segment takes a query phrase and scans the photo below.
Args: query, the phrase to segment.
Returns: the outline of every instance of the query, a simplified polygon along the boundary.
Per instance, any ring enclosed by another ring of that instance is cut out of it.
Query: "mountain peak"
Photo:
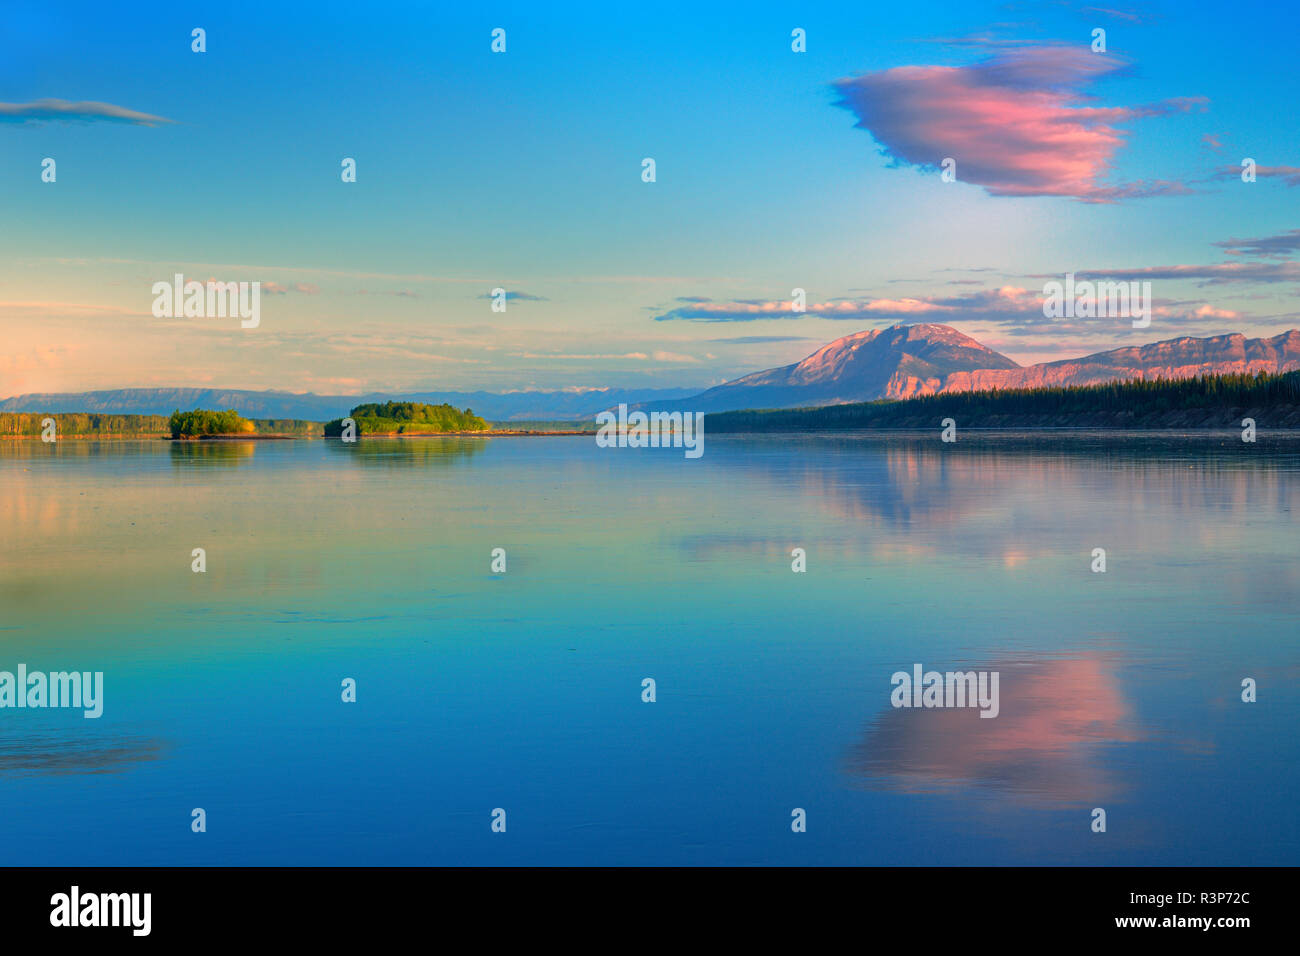
[[[946,325],[921,323],[893,325],[882,329],[861,331],[836,339],[795,364],[759,372],[709,390],[695,399],[673,404],[710,412],[742,407],[781,407],[793,404],[820,405],[859,401],[864,397],[899,397],[941,387],[946,378],[955,373],[989,369],[1010,370],[1020,367],[1013,361]]]
[[[1077,358],[1024,367],[950,326],[917,322],[858,332],[835,339],[796,364],[760,371],[706,391],[693,398],[671,403],[673,407],[707,412],[754,408],[773,408],[826,405],[970,390],[1085,385],[1140,378],[1180,378],[1232,372],[1280,372],[1300,368],[1300,331],[1290,330],[1269,338],[1250,339],[1240,333],[1201,338],[1185,336],[1143,345],[1129,346]]]

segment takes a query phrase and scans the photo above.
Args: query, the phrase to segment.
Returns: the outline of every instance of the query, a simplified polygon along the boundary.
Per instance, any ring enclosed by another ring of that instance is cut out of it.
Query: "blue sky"
[[[835,337],[900,321],[943,321],[1026,363],[1185,334],[1272,334],[1300,324],[1300,268],[1291,231],[1300,228],[1300,72],[1293,67],[1300,14],[1282,4],[1111,4],[1078,2],[879,5],[754,4],[724,10],[666,3],[624,10],[571,5],[558,12],[501,4],[461,13],[411,3],[390,13],[350,3],[134,4],[126,15],[99,4],[22,4],[7,10],[0,67],[0,253],[0,393],[155,385],[203,385],[339,392],[409,389],[704,385],[800,358]],[[1071,271],[1150,279],[1160,308],[1149,330],[1124,322],[1048,323],[1034,310],[1045,280]],[[151,285],[173,276],[264,283],[261,325],[153,318]],[[494,286],[525,294],[495,314],[485,296]],[[781,305],[798,286],[816,307],[798,318]],[[1264,171],[1250,184],[1231,171],[1248,156]],[[944,183],[935,164],[953,153],[958,181]],[[340,182],[341,158],[357,159],[357,183]],[[192,28],[207,30],[207,53],[191,52]],[[490,52],[492,28],[506,29],[506,53]],[[41,182],[42,158],[57,160],[57,182]],[[807,30],[807,53],[791,52],[793,28]],[[642,158],[655,158],[656,182],[641,181]],[[1106,53],[1092,52],[1094,28],[1106,30]],[[34,103],[63,101],[57,120]]]

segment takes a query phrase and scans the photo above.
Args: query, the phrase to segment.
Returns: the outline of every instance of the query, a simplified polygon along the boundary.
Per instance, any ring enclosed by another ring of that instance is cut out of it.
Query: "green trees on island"
[[[476,432],[489,430],[489,423],[474,414],[471,409],[459,410],[450,404],[430,405],[425,403],[388,401],[384,403],[367,403],[354,407],[348,416],[356,423],[357,434],[413,434],[439,432]],[[343,419],[336,419],[325,424],[324,433],[326,437],[340,437],[343,432]]]
[[[254,423],[244,418],[233,410],[220,411],[198,410],[183,412],[177,410],[172,413],[168,422],[172,439],[189,438],[197,438],[206,436],[252,434],[257,431]]]

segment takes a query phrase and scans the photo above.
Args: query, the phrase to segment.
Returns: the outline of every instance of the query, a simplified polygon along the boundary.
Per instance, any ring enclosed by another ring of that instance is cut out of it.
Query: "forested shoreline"
[[[834,405],[811,408],[727,412],[706,414],[706,426],[711,433],[936,428],[948,417],[960,427],[1000,429],[1049,428],[1219,428],[1240,426],[1243,418],[1254,418],[1260,428],[1300,428],[1300,371],[1283,373],[1231,374],[1172,380],[1160,379],[1114,382],[1101,385],[944,393],[908,399]]]

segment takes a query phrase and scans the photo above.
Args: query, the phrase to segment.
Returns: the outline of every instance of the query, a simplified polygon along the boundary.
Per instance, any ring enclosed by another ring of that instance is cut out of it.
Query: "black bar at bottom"
[[[1294,869],[1171,868],[759,869],[72,868],[9,868],[0,873],[0,918],[7,942],[20,938],[167,942],[262,941],[338,944],[402,939],[415,930],[434,934],[467,929],[496,944],[517,935],[523,942],[642,940],[652,945],[722,934],[734,945],[748,936],[770,943],[772,932],[816,939],[842,929],[862,942],[894,939],[980,946],[993,942],[1067,940],[1083,937],[1186,940],[1197,937],[1227,945],[1282,933],[1289,922]]]

